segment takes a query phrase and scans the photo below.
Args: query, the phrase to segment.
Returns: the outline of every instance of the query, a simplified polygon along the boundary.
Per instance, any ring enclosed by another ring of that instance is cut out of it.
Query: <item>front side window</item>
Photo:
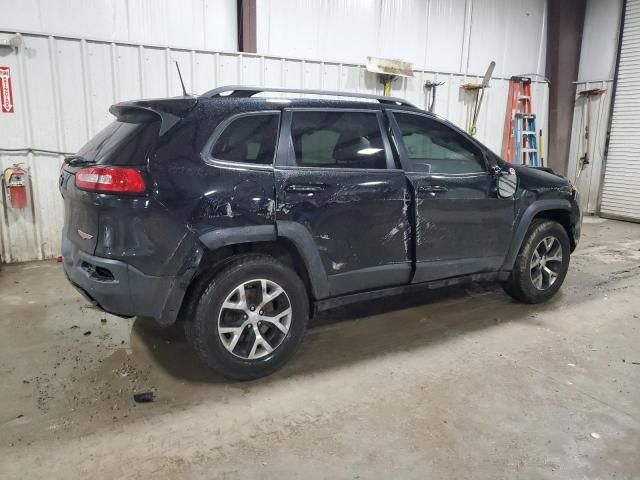
[[[239,117],[232,121],[225,129],[215,142],[211,152],[212,157],[219,160],[266,165],[272,164],[275,152],[279,121],[279,113],[265,113],[263,114],[253,114]]]
[[[377,116],[375,112],[347,112],[333,111],[327,112],[305,111],[295,111],[292,117],[291,135],[295,161],[298,166],[332,168],[386,169],[386,158],[382,136]]]
[[[412,163],[416,172],[437,174],[442,173],[448,174],[477,173],[486,171],[484,160],[481,152],[471,141],[455,130],[440,122],[423,116],[395,112],[394,116],[399,127],[408,156]]]

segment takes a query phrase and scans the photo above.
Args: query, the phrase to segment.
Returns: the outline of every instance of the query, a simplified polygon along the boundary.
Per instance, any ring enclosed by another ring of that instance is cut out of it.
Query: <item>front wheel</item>
[[[229,379],[248,380],[268,375],[283,366],[296,351],[305,333],[309,314],[308,298],[302,281],[293,270],[271,257],[260,255],[246,255],[232,262],[214,277],[204,291],[195,308],[195,314],[188,325],[190,342],[203,361]]]
[[[560,288],[568,271],[570,256],[570,245],[568,236],[563,226],[554,221],[546,220],[536,220],[530,226],[509,278],[503,285],[504,290],[515,299],[522,302],[534,304],[543,302],[555,295]]]

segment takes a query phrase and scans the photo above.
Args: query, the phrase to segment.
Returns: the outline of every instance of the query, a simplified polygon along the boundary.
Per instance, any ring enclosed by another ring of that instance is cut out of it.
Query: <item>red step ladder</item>
[[[537,132],[536,127],[536,117],[533,112],[531,78],[527,77],[513,76],[510,80],[507,109],[505,121],[504,140],[502,153],[504,160],[517,164],[533,166],[538,166]]]

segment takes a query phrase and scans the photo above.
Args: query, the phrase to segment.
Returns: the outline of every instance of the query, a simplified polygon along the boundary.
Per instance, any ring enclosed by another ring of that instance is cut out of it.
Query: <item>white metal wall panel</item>
[[[589,82],[613,79],[619,34],[619,26],[623,0],[587,0],[580,56],[580,64],[578,78],[578,82]]]
[[[237,0],[25,0],[0,0],[0,29],[89,38],[96,38],[109,41],[176,46],[185,48],[229,50],[237,50]]]
[[[612,80],[607,81],[576,83],[577,98],[575,102],[567,172],[567,176],[577,188],[580,195],[581,207],[585,213],[592,214],[597,213],[602,177],[602,170],[612,91]],[[580,159],[585,153],[585,129],[587,122],[587,99],[578,96],[578,92],[595,88],[605,89],[605,93],[592,99],[590,127],[591,135],[591,154],[590,163],[580,172]]]
[[[496,76],[508,76],[519,74],[543,74],[545,66],[546,26],[546,0],[257,0],[257,45],[259,53],[278,56],[316,58],[340,62],[363,63],[367,56],[398,58],[413,63],[416,69],[473,74],[483,74],[491,60],[497,62]]]
[[[602,215],[640,221],[640,150],[640,92],[640,19],[640,0],[627,0],[622,42],[611,126],[610,140],[606,162],[600,210]]]
[[[509,76],[519,74],[543,74],[545,70],[546,26],[546,2],[527,0],[472,0],[472,9],[468,61],[467,69],[460,70],[475,73],[483,73],[491,60],[496,61],[495,76]]]
[[[0,148],[32,148],[73,152],[112,120],[107,108],[115,102],[129,99],[174,96],[181,93],[173,61],[179,60],[187,89],[198,94],[221,85],[238,84],[299,88],[339,89],[344,91],[381,93],[381,87],[375,76],[367,72],[362,64],[328,62],[199,50],[185,50],[29,34],[23,34],[24,46],[21,50],[1,58],[12,68],[16,114],[0,114]],[[23,162],[29,169],[32,185],[29,208],[21,212],[8,207],[4,195],[0,198],[2,254],[5,261],[21,261],[53,257],[59,254],[63,210],[57,182],[62,155],[12,153],[0,153],[0,167],[4,169],[14,163]],[[394,82],[392,93],[425,108],[426,97],[423,85],[427,79],[446,82],[438,89],[435,112],[464,128],[468,125],[474,96],[459,87],[465,82],[481,82],[481,77],[416,70],[414,79]],[[507,78],[494,78],[486,95],[478,127],[478,138],[498,153],[501,147],[508,86]],[[547,84],[534,83],[534,105],[542,130],[547,130]]]

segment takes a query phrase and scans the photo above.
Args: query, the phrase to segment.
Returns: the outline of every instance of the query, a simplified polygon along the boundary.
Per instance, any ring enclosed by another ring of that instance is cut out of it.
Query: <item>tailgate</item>
[[[96,247],[98,234],[98,208],[94,203],[93,198],[95,194],[77,189],[75,185],[75,172],[80,168],[74,167],[64,166],[61,172],[60,181],[60,191],[63,197],[65,214],[64,216],[63,237],[75,245],[78,249],[87,253],[93,255]]]
[[[79,150],[77,155],[66,159],[60,175],[60,191],[64,199],[65,209],[65,218],[63,230],[63,241],[71,242],[78,249],[91,255],[95,254],[98,242],[110,243],[109,230],[105,225],[100,225],[101,217],[108,217],[109,208],[117,208],[133,198],[125,193],[100,193],[82,190],[76,186],[76,173],[84,167],[127,167],[142,171],[147,171],[147,162],[157,146],[159,138],[166,133],[183,118],[197,103],[196,98],[173,98],[156,100],[125,102],[114,105],[109,110],[117,118]],[[103,230],[105,238],[99,238]]]
[[[80,149],[77,155],[65,160],[59,180],[61,193],[64,199],[65,211],[65,218],[62,237],[72,243],[80,250],[91,255],[95,252],[100,230],[99,221],[103,203],[103,194],[82,190],[77,187],[75,179],[76,173],[83,168],[95,166],[109,166],[145,168],[147,157],[157,141],[160,122],[155,116],[148,114],[132,118],[122,119],[113,122],[99,133]],[[112,198],[119,195],[109,194]]]

